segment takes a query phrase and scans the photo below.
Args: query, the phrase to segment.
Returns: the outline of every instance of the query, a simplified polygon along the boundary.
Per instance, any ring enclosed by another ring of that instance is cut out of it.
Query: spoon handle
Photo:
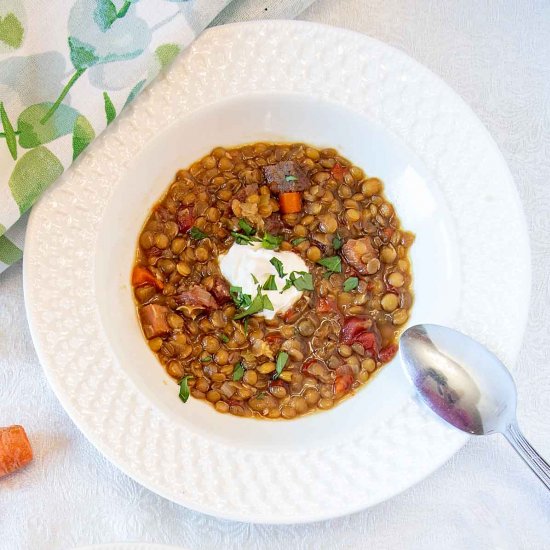
[[[550,489],[550,466],[538,453],[525,438],[516,423],[511,423],[503,434],[519,455],[544,484],[549,491]]]

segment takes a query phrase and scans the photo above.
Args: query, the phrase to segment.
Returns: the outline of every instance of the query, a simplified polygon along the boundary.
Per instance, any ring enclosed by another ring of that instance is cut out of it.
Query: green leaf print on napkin
[[[0,119],[4,132],[4,137],[9,150],[13,160],[17,160],[17,149],[16,134],[5,110],[4,106],[2,102],[0,102]]]
[[[132,3],[131,1],[126,1],[118,12],[114,3],[110,0],[97,0],[97,6],[94,12],[94,19],[100,28],[104,31],[110,28],[116,19],[121,18],[125,16]]]
[[[81,41],[77,38],[69,35],[68,41],[71,61],[74,67],[79,70],[82,70],[94,65],[99,62],[100,58],[95,55],[95,47]]]
[[[72,143],[73,149],[73,159],[74,161],[95,137],[95,132],[89,121],[83,115],[79,115],[75,120]]]
[[[146,82],[145,78],[144,80],[139,81],[132,89],[123,107],[124,108],[128,106],[135,98],[139,93],[143,87]]]
[[[9,184],[13,197],[19,207],[21,215],[32,206],[41,193],[63,173],[63,167],[59,159],[44,146],[39,146],[27,152],[18,160],[10,177]]]
[[[20,115],[18,121],[19,143],[21,147],[28,149],[54,140],[62,136],[73,132],[75,121],[79,114],[74,108],[63,104],[58,105],[56,110],[45,120],[46,114],[50,112],[53,104],[49,102],[32,105],[23,111]]]
[[[107,124],[108,126],[116,117],[116,110],[107,92],[103,92],[104,102],[104,106]]]
[[[10,265],[18,261],[22,258],[23,254],[22,250],[13,243],[4,235],[0,235],[0,262],[5,264]]]
[[[19,48],[23,41],[24,29],[17,17],[12,13],[8,13],[4,18],[0,17],[0,41],[15,49]]]
[[[180,47],[176,44],[164,44],[155,49],[155,54],[161,66],[161,70],[163,70],[168,66],[169,66],[174,59],[179,53],[181,51]]]

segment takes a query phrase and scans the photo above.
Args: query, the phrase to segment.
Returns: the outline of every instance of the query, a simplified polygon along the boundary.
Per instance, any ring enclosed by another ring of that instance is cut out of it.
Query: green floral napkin
[[[222,12],[231,0],[0,0],[0,272],[22,257],[24,222],[21,218],[47,187],[61,175],[82,152],[148,84],[163,69],[217,16],[217,22],[230,17],[245,18],[270,15],[269,9],[292,18],[313,0],[235,0]]]

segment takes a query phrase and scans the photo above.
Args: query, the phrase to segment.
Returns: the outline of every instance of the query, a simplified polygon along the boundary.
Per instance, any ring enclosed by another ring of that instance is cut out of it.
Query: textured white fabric
[[[0,426],[19,422],[29,428],[37,458],[31,467],[0,482],[0,550],[47,550],[114,541],[150,541],[186,546],[192,549],[343,548],[396,549],[544,549],[550,546],[550,498],[541,485],[502,440],[494,437],[487,440],[475,439],[429,479],[392,500],[367,511],[337,520],[302,526],[255,526],[222,521],[183,509],[145,490],[110,465],[79,433],[50,391],[35,355],[25,319],[20,266],[14,266],[0,277]],[[550,277],[550,183],[550,5],[546,2],[454,2],[395,0],[318,0],[302,18],[354,29],[397,46],[444,78],[473,108],[498,143],[518,184],[530,231],[533,260],[533,283],[530,321],[516,375],[519,393],[519,420],[528,438],[550,459],[550,369],[547,360],[550,343]]]

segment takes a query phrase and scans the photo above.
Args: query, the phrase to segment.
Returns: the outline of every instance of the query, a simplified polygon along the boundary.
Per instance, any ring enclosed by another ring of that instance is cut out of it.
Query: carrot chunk
[[[156,278],[147,268],[140,266],[135,266],[132,273],[132,285],[135,287],[139,287],[148,284],[153,285],[160,290],[164,287],[163,282]]]
[[[9,427],[0,428],[0,477],[7,475],[28,464],[33,459],[33,452],[23,426],[14,425]]]
[[[279,201],[280,207],[282,214],[286,214],[297,213],[301,211],[302,207],[302,197],[300,192],[289,192],[280,194]]]

